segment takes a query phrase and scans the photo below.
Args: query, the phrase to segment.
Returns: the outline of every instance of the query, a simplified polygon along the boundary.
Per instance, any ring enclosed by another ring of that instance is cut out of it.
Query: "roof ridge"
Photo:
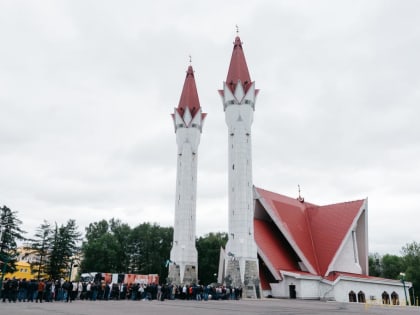
[[[318,207],[324,207],[337,205],[341,205],[345,204],[358,202],[367,200],[365,199],[358,199],[356,200],[352,200],[343,202],[339,202],[330,204],[323,205]]]
[[[264,191],[268,193],[272,194],[276,196],[281,196],[279,197],[285,198],[291,201],[298,203],[303,206],[309,208],[313,208],[320,207],[320,206],[310,202],[304,201],[302,202],[292,197],[282,194],[269,190],[265,189],[255,186],[255,188],[258,192],[258,190]],[[278,199],[277,197],[276,200]]]
[[[314,240],[312,230],[312,226],[309,219],[309,212],[307,207],[305,206],[304,210],[304,214],[307,227],[310,238],[312,250],[313,250],[313,255],[315,259],[316,265],[315,267],[318,274],[319,275],[321,274],[320,269],[319,261],[318,257]]]

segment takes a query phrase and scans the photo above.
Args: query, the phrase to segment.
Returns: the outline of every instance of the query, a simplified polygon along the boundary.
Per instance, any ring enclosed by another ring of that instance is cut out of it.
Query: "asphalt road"
[[[326,315],[375,314],[381,315],[406,314],[420,314],[420,307],[388,306],[377,306],[352,303],[344,303],[313,301],[290,300],[264,299],[262,300],[218,301],[183,301],[179,300],[171,301],[167,300],[163,301],[75,301],[71,303],[60,302],[46,303],[30,303],[26,302],[18,303],[0,303],[0,315],[11,315],[87,315],[154,314],[177,315],[227,315],[231,314],[240,315],[245,315],[249,314],[264,315],[282,314],[287,315]]]

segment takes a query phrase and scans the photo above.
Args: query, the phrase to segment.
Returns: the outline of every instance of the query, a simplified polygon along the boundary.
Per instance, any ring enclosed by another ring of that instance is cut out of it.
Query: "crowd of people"
[[[55,281],[40,279],[39,281],[35,280],[28,280],[24,279],[20,280],[13,278],[4,280],[1,292],[2,302],[34,302],[38,303],[55,301],[72,302],[76,300],[88,300],[92,301],[101,300],[155,300],[176,299],[204,301],[211,299],[216,300],[237,300],[242,298],[242,289],[222,286],[206,286],[193,284],[176,286],[178,285],[166,284],[162,285],[153,283],[149,284],[136,283],[126,284],[98,282],[73,282],[62,280]]]

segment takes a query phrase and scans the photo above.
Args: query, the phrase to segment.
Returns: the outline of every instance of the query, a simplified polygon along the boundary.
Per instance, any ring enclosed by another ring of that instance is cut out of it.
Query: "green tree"
[[[117,245],[115,249],[115,254],[116,258],[115,263],[115,269],[119,273],[128,273],[128,268],[130,260],[129,242],[131,231],[130,225],[123,223],[119,220],[111,219],[109,223],[110,223],[110,230],[114,238]]]
[[[167,278],[168,270],[165,264],[166,260],[170,258],[170,252],[172,245],[173,230],[172,227],[161,227],[157,224],[143,223],[134,228],[130,240],[130,269],[134,273],[149,274],[158,273],[162,282]]]
[[[167,280],[168,274],[168,269],[166,263],[170,256],[170,251],[172,247],[173,233],[173,227],[161,227],[155,224],[152,227],[152,235],[153,237],[152,242],[152,246],[153,252],[151,256],[151,260],[154,265],[153,266],[150,273],[154,273],[159,274],[162,283]]]
[[[382,258],[382,277],[390,279],[399,279],[400,273],[404,271],[404,263],[402,257],[397,256],[395,255],[385,254]]]
[[[407,245],[402,248],[403,260],[405,268],[405,275],[406,273],[405,279],[413,283],[414,292],[418,295],[420,291],[420,267],[419,269],[420,263],[420,243],[414,242],[406,244]]]
[[[373,254],[369,254],[368,260],[369,270],[369,275],[372,276],[377,277],[381,277],[382,275],[381,261],[381,257],[378,252]]]
[[[196,240],[196,245],[198,253],[198,277],[201,284],[209,284],[217,281],[215,274],[219,273],[218,272],[220,251],[221,247],[225,247],[228,239],[227,233],[222,233],[210,233],[204,236],[200,237]]]
[[[109,226],[106,220],[103,220],[95,223],[90,223],[88,227],[86,227],[85,240],[82,244],[82,251],[83,259],[81,265],[81,271],[84,272],[94,271],[99,272],[105,272],[105,270],[97,267],[99,266],[104,267],[103,262],[102,254],[104,251],[101,245],[101,240],[108,231]]]
[[[117,259],[118,245],[114,237],[110,233],[106,233],[96,240],[87,244],[87,245],[82,247],[83,256],[84,258],[82,262],[82,272],[94,271],[99,272],[104,272],[117,273],[121,271],[116,268],[118,264]]]
[[[122,228],[120,222],[113,219],[109,223],[105,220],[89,224],[89,225],[86,229],[86,236],[85,234],[86,241],[83,242],[82,247],[83,258],[82,265],[82,272],[91,272],[89,271],[101,272],[120,273],[125,271],[121,264],[119,255],[121,252],[120,244],[118,242],[118,237],[115,236],[113,230],[120,234]],[[119,236],[121,240],[122,235]]]
[[[29,240],[29,247],[25,248],[28,250],[28,254],[34,255],[39,258],[31,262],[31,266],[32,272],[36,272],[38,281],[41,278],[42,274],[46,274],[48,267],[49,256],[51,251],[52,243],[52,237],[53,231],[50,224],[45,220],[37,229],[33,239]]]
[[[161,280],[166,279],[168,271],[164,263],[169,257],[173,232],[172,228],[164,228],[156,224],[144,223],[139,225],[132,229],[127,224],[123,223],[119,220],[112,219],[108,222],[104,220],[90,224],[86,230],[86,235],[82,247],[83,256],[82,267],[82,272],[101,272],[118,273],[159,274]]]
[[[78,227],[74,219],[70,219],[66,224],[59,227],[56,223],[53,235],[50,256],[47,269],[49,276],[53,279],[65,278],[68,274],[68,272],[75,259],[79,254],[79,249],[78,244],[81,239],[81,234],[78,230]]]
[[[4,207],[0,207],[0,271],[2,271],[4,262],[5,260],[9,261],[6,267],[6,273],[11,272],[15,272],[16,270],[15,264],[18,256],[17,247],[17,241],[22,241],[26,238],[22,235],[27,232],[21,230],[22,222],[17,216],[17,212],[12,210],[6,206],[2,206]]]
[[[107,233],[108,233],[109,225],[107,221],[106,220],[102,220],[98,222],[90,223],[89,226],[85,229],[86,231],[85,237],[87,241],[87,242],[92,241],[98,238]]]

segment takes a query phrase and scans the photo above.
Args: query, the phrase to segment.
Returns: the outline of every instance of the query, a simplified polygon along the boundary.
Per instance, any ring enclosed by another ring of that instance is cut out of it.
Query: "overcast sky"
[[[16,211],[30,237],[44,219],[64,225],[68,219],[76,219],[82,233],[89,223],[114,217],[135,226],[143,222],[155,222],[163,226],[173,226],[174,218],[176,162],[176,141],[171,114],[178,104],[191,54],[201,106],[207,115],[198,152],[197,235],[227,230],[227,134],[222,103],[217,91],[226,79],[237,24],[251,76],[260,92],[257,100],[253,126],[253,173],[255,186],[297,198],[299,184],[306,201],[322,205],[369,197],[369,252],[398,254],[407,242],[419,241],[420,133],[420,1],[218,1],[31,1],[1,0],[0,5],[0,203]]]

